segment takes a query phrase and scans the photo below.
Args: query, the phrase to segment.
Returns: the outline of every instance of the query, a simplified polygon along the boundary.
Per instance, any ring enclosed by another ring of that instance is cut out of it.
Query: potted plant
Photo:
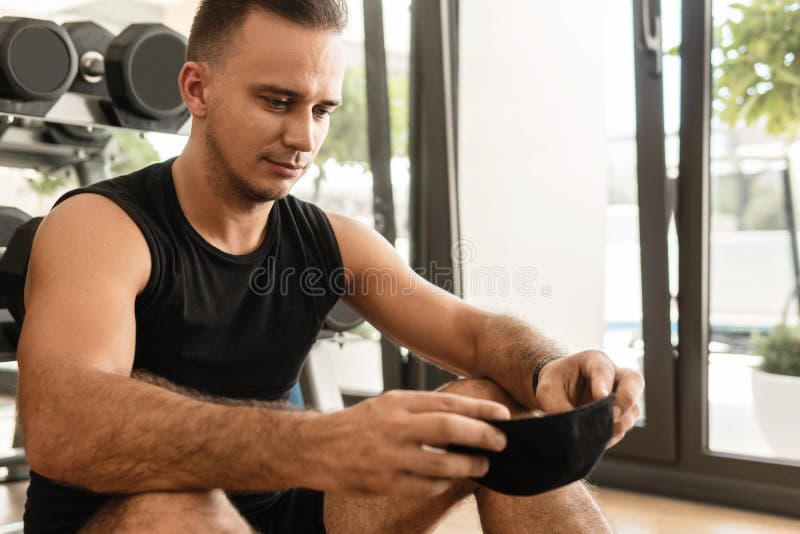
[[[755,412],[767,442],[778,457],[796,460],[800,458],[800,411],[795,408],[800,405],[800,326],[789,326],[782,324],[775,327],[767,334],[755,334],[753,340],[754,353],[763,357],[763,361],[753,369],[752,384]]]

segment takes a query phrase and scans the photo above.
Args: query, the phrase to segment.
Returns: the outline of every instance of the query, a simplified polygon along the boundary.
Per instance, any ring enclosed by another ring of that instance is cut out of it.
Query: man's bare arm
[[[42,388],[62,381],[71,385],[51,393],[48,402],[67,408],[50,410],[59,421],[48,428],[31,432],[31,425],[26,423],[26,436],[42,434],[26,446],[30,466],[40,474],[61,482],[99,492],[135,493],[160,490],[196,490],[216,488],[247,490],[293,487],[308,480],[304,471],[297,463],[304,442],[300,429],[301,420],[317,416],[309,412],[287,412],[259,407],[231,406],[199,401],[134,379],[94,369],[83,369],[67,366],[37,375]]]
[[[36,237],[26,287],[26,317],[18,352],[20,372],[20,413],[26,434],[28,459],[33,469],[48,477],[99,492],[138,492],[152,490],[224,487],[234,489],[261,489],[290,486],[298,480],[292,461],[301,439],[295,431],[298,422],[313,415],[255,408],[223,406],[197,400],[130,378],[135,344],[134,301],[149,277],[149,254],[146,243],[133,222],[108,200],[95,195],[78,195],[58,207],[44,221]]]
[[[135,224],[114,203],[95,195],[79,195],[65,201],[44,220],[35,239],[26,289],[26,316],[18,352],[20,372],[19,405],[29,464],[45,477],[98,492],[138,493],[147,491],[203,489],[260,490],[291,487],[307,487],[346,494],[416,496],[440,494],[455,479],[484,474],[487,463],[478,457],[424,450],[420,444],[454,443],[493,450],[503,448],[497,429],[477,419],[509,417],[507,408],[496,403],[443,393],[397,392],[385,394],[332,414],[282,411],[262,407],[232,406],[199,400],[131,377],[135,345],[135,299],[147,283],[151,264],[147,244]]]
[[[427,360],[455,374],[467,377],[478,376],[473,368],[475,332],[484,312],[454,295],[432,284],[412,270],[392,246],[378,232],[357,220],[332,212],[326,212],[338,240],[347,279],[347,292],[342,298],[388,338]]]
[[[476,373],[490,378],[500,385],[522,404],[532,409],[541,409],[535,398],[532,385],[533,373],[537,363],[541,358],[549,356],[566,356],[570,352],[555,340],[547,336],[530,324],[511,315],[506,314],[486,313],[479,324],[476,337],[474,368]]]
[[[556,341],[548,337],[531,325],[511,315],[487,312],[429,283],[411,269],[384,238],[374,230],[351,218],[326,211],[338,239],[348,280],[348,292],[343,299],[389,338],[431,362],[461,376],[491,378],[509,392],[520,403],[533,409],[540,409],[532,391],[532,378],[535,367],[540,358],[551,355],[567,355],[568,351]]]
[[[351,218],[326,211],[337,237],[347,277],[348,292],[343,299],[390,339],[437,365],[462,376],[491,378],[524,406],[552,413],[564,411],[615,392],[615,434],[611,444],[616,443],[633,425],[639,414],[638,398],[644,387],[643,377],[635,370],[618,368],[604,352],[595,349],[568,355],[567,349],[531,325],[511,315],[495,313],[480,309],[430,284],[411,269],[384,238],[374,230]],[[546,356],[565,356],[541,367],[539,384],[535,396],[532,381],[537,364]]]
[[[425,359],[461,376],[491,378],[526,406],[537,408],[531,386],[532,373],[539,357],[554,354],[566,354],[566,350],[536,329],[512,316],[487,312],[429,283],[411,269],[384,238],[374,230],[355,220],[332,212],[327,212],[338,239],[346,272],[349,276],[346,301],[390,339],[408,348]]]

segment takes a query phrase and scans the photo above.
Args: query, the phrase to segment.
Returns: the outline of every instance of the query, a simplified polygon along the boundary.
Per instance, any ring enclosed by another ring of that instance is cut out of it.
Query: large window
[[[778,326],[798,324],[797,247],[793,238],[800,172],[800,141],[797,136],[800,125],[800,58],[796,59],[800,16],[800,4],[777,0],[755,1],[748,4],[716,0],[712,5],[713,20],[711,152],[709,310],[710,336],[708,351],[709,448],[713,451],[788,460],[800,460],[800,419],[793,407],[800,399],[800,335],[795,329]]]
[[[665,54],[662,77],[667,111],[671,94],[680,83],[680,123],[676,225],[679,245],[677,294],[678,322],[679,335],[673,378],[664,367],[656,379],[674,381],[674,394],[662,401],[677,408],[674,424],[677,454],[671,462],[632,462],[620,457],[606,458],[594,474],[600,482],[796,515],[800,498],[800,427],[794,398],[800,394],[798,283],[800,278],[796,226],[797,187],[800,74],[795,58],[800,26],[800,3],[777,0],[728,1],[724,0],[684,0],[681,5],[681,41],[678,49],[666,40],[678,18],[667,16],[679,2],[662,1]],[[681,77],[670,76],[667,60],[679,52]],[[670,116],[666,116],[667,174],[672,175],[670,160]],[[646,5],[653,14],[658,2],[634,1],[635,11]],[[645,306],[642,320],[647,324],[650,314]]]

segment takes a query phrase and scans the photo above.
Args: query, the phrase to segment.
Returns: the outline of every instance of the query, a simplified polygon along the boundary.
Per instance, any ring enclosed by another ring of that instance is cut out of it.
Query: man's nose
[[[315,147],[314,130],[315,123],[312,113],[303,112],[291,117],[287,123],[284,135],[284,142],[286,146],[300,152],[312,153]]]

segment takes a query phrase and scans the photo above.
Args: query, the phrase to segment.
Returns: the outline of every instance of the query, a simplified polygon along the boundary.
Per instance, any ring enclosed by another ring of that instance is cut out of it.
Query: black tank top
[[[211,245],[192,227],[180,208],[171,172],[173,158],[120,177],[68,192],[55,203],[81,193],[96,193],[116,202],[137,225],[148,244],[152,263],[149,280],[135,301],[136,331],[134,369],[142,369],[204,393],[242,399],[274,400],[288,397],[328,312],[344,292],[344,271],[338,244],[327,216],[319,207],[290,195],[275,201],[268,217],[266,238],[256,251],[245,255],[231,255]],[[80,517],[85,521],[108,497],[60,485],[32,471],[24,519],[26,532],[65,531]],[[277,492],[245,494],[231,500],[244,512],[275,500]]]

